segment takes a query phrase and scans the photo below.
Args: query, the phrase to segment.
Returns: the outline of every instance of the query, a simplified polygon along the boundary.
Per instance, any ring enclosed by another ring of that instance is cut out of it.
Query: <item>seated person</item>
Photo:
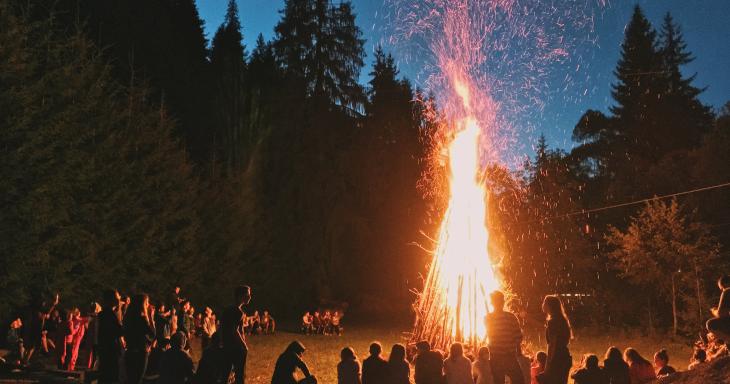
[[[599,366],[599,360],[597,356],[592,354],[589,354],[584,357],[582,366],[571,375],[571,377],[574,381],[575,384],[603,384],[607,382],[603,371]]]
[[[306,349],[299,341],[293,341],[279,357],[276,362],[271,384],[298,384],[309,383],[316,384],[316,378],[310,372],[306,364],[301,358]],[[305,377],[303,380],[297,381],[295,377],[295,373],[298,368]]]
[[[669,363],[669,357],[665,348],[655,353],[654,358],[654,364],[657,378],[662,378],[671,375],[677,371],[667,363]]]
[[[311,312],[307,312],[303,315],[302,320],[302,325],[301,329],[303,333],[307,334],[311,334],[313,331],[313,316],[309,313]]]
[[[182,332],[176,332],[172,337],[170,341],[170,349],[164,352],[160,361],[159,378],[158,384],[176,384],[189,382],[193,378],[194,370],[193,362],[191,357],[185,349],[187,340],[186,335]]]
[[[714,317],[707,321],[706,325],[708,332],[713,332],[718,339],[730,340],[730,275],[723,275],[718,281],[718,286],[721,291],[719,305],[711,310],[713,316]]]

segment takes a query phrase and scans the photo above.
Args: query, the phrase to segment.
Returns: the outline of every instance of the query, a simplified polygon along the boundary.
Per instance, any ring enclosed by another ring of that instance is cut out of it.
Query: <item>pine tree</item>
[[[675,22],[671,15],[667,12],[662,25],[659,50],[663,74],[662,80],[661,113],[656,114],[663,132],[655,138],[662,143],[661,148],[664,153],[680,149],[686,149],[699,145],[702,137],[711,128],[713,117],[710,108],[702,104],[697,97],[704,91],[692,85],[697,74],[685,78],[681,72],[681,67],[693,61],[692,55],[688,50],[679,26]]]
[[[245,120],[247,114],[245,97],[246,55],[240,23],[238,16],[238,9],[235,0],[230,0],[224,21],[218,29],[213,39],[211,57],[211,67],[215,75],[217,115],[217,127],[214,139],[216,149],[220,155],[215,162],[223,163],[228,174],[243,167],[245,156],[244,152],[251,147],[247,145],[250,141],[247,136]]]
[[[198,218],[194,205],[197,188],[185,152],[171,137],[173,125],[163,108],[150,108],[145,101],[149,96],[143,88],[125,89],[116,85],[105,63],[92,44],[80,35],[65,36],[49,22],[28,23],[0,9],[0,56],[9,59],[0,61],[0,104],[5,112],[0,119],[0,146],[6,149],[0,155],[3,164],[0,188],[4,206],[9,208],[0,219],[0,241],[8,268],[1,272],[2,311],[23,304],[32,292],[60,290],[64,296],[84,300],[95,298],[103,287],[123,287],[161,293],[172,276],[192,286],[197,279],[193,265],[199,249],[197,240]]]
[[[342,2],[338,5],[332,5],[329,0],[287,0],[282,13],[282,19],[275,28],[277,36],[274,42],[274,50],[278,61],[284,70],[289,80],[294,84],[300,97],[313,97],[315,101],[322,100],[329,104],[358,109],[364,101],[363,92],[357,81],[363,64],[364,55],[362,33],[355,23],[355,16],[350,2]]]

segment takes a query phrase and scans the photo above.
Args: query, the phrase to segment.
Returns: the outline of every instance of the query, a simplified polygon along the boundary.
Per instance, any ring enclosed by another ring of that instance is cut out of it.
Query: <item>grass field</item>
[[[380,341],[383,346],[386,357],[393,343],[404,342],[402,331],[395,329],[367,327],[349,327],[343,336],[309,336],[286,332],[279,332],[274,335],[249,337],[249,354],[247,366],[247,383],[258,384],[269,384],[276,359],[289,343],[294,340],[300,340],[307,349],[304,358],[311,370],[323,384],[336,384],[336,366],[339,360],[339,352],[345,346],[353,347],[361,361],[366,357],[369,344],[375,340]],[[630,346],[635,348],[650,361],[654,352],[661,348],[667,348],[671,358],[671,364],[680,370],[685,370],[693,349],[684,341],[673,341],[668,338],[639,336],[628,334],[620,334],[598,335],[594,332],[578,332],[570,346],[575,365],[579,364],[584,353],[594,353],[602,357],[608,347],[614,345],[622,349]],[[528,342],[531,348],[537,350],[546,348],[535,331],[535,336],[528,337]]]

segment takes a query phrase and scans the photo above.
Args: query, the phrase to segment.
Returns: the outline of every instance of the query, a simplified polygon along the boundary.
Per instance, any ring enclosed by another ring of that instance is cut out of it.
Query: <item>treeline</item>
[[[182,285],[193,300],[213,305],[228,303],[230,287],[243,281],[253,285],[255,299],[280,314],[297,312],[322,300],[347,302],[362,311],[405,314],[431,256],[420,247],[430,248],[444,202],[428,185],[443,180],[444,166],[433,162],[436,103],[402,78],[392,57],[378,48],[367,85],[357,83],[366,59],[364,43],[351,3],[322,0],[286,0],[271,42],[259,37],[255,47],[245,47],[235,1],[230,1],[225,19],[208,43],[194,0],[35,0],[12,1],[0,5],[0,199],[0,251],[5,261],[0,272],[0,316],[39,297],[59,290],[67,302],[92,300],[105,287],[147,291],[160,298],[175,285]],[[658,35],[638,8],[627,29],[613,89],[614,103],[608,114],[588,110],[575,127],[573,138],[579,145],[569,153],[538,142],[536,158],[517,171],[497,166],[489,167],[491,250],[510,288],[529,314],[539,312],[539,299],[546,293],[569,294],[575,322],[667,326],[678,316],[683,326],[696,326],[714,293],[711,282],[728,256],[717,244],[727,245],[730,204],[726,191],[718,190],[679,197],[677,205],[667,200],[647,206],[633,205],[585,214],[581,211],[730,181],[730,107],[716,114],[697,99],[701,91],[680,69],[692,59],[676,23],[668,16]]]
[[[375,51],[369,85],[357,83],[365,61],[364,42],[350,3],[319,0],[287,0],[273,41],[260,38],[251,51],[244,47],[236,3],[230,0],[226,16],[208,46],[194,0],[131,1],[41,0],[3,2],[0,35],[0,95],[2,114],[2,250],[5,260],[0,280],[0,311],[5,312],[59,290],[68,303],[86,303],[105,287],[147,291],[158,296],[181,284],[193,299],[213,305],[229,302],[230,287],[245,281],[254,287],[256,300],[279,312],[297,312],[322,300],[345,302],[371,312],[400,310],[410,305],[410,292],[429,257],[410,242],[419,241],[428,210],[417,185],[425,165],[421,160],[428,149],[420,134],[428,125],[418,91],[400,75],[392,57],[381,50]]]
[[[694,85],[695,76],[686,76],[681,68],[694,59],[684,40],[679,26],[668,13],[657,33],[638,6],[627,26],[612,88],[613,103],[608,114],[595,110],[588,110],[575,126],[572,136],[577,145],[571,152],[549,148],[543,137],[536,146],[536,158],[513,177],[493,177],[492,220],[499,239],[497,248],[503,252],[505,276],[522,304],[531,312],[539,312],[541,295],[549,293],[567,294],[577,323],[620,326],[629,325],[656,328],[674,327],[676,332],[685,331],[694,335],[702,326],[719,293],[714,282],[728,267],[730,201],[727,188],[719,188],[630,206],[621,204],[730,182],[730,102],[717,114],[697,98],[703,90]]]

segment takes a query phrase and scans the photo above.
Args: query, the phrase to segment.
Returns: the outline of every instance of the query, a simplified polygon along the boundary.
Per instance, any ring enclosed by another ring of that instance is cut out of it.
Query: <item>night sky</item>
[[[568,85],[564,82],[565,74],[573,72],[575,64],[566,64],[564,68],[558,68],[550,84],[545,84],[544,109],[528,116],[519,140],[524,144],[526,152],[530,152],[529,146],[540,133],[544,133],[551,145],[567,149],[573,145],[570,136],[574,125],[585,110],[590,108],[606,111],[611,104],[610,85],[614,78],[612,73],[618,58],[625,25],[629,20],[635,3],[631,1],[608,1],[608,5],[597,10],[595,21],[596,41],[571,53],[581,56],[582,66],[580,72],[572,74],[573,78]],[[730,17],[730,1],[724,0],[654,0],[638,2],[655,28],[659,28],[663,15],[669,10],[682,28],[686,41],[696,60],[684,68],[687,74],[697,73],[695,85],[708,88],[701,96],[702,101],[718,109],[730,99],[730,30],[727,22]],[[383,17],[388,11],[383,0],[353,0],[358,22],[367,40],[366,51],[368,55],[366,63],[370,64],[374,45],[380,43],[398,59],[402,74],[413,80],[416,85],[421,85],[426,75],[422,71],[423,66],[416,62],[404,62],[397,51],[387,45],[388,28]],[[283,0],[238,0],[240,16],[246,45],[250,53],[258,34],[262,33],[267,40],[273,37],[273,28],[280,18],[278,11],[283,7]],[[199,11],[206,24],[207,36],[210,40],[225,14],[227,0],[198,0]],[[360,81],[366,82],[369,69],[364,68]]]

